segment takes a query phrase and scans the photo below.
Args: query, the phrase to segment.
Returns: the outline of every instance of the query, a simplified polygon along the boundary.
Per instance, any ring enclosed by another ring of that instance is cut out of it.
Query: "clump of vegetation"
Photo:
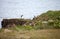
[[[14,26],[12,27],[17,26],[13,29],[18,30],[20,29],[27,30],[37,29],[35,30],[40,29],[60,29],[60,11],[55,11],[49,10],[51,11],[48,11],[38,16],[33,18],[32,20],[28,19],[22,19],[23,14],[22,16],[21,14],[21,19],[4,19],[6,20],[2,21],[3,27],[8,27],[11,26],[10,27]],[[10,24],[11,25],[9,25],[9,24]]]

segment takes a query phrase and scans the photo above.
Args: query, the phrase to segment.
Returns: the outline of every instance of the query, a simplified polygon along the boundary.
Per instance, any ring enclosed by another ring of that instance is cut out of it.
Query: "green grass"
[[[32,30],[35,29],[31,26],[27,25],[28,26],[23,26],[17,25],[15,28],[15,29],[20,30]]]

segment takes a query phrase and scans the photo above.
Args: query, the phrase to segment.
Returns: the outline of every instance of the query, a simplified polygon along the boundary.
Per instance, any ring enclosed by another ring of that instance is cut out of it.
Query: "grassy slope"
[[[17,32],[18,31],[15,31],[6,29],[0,32],[0,39],[60,39],[60,29],[50,29],[46,30],[48,29],[44,30],[45,29],[41,30],[29,30],[31,31],[25,30],[21,30]]]
[[[42,14],[37,16],[38,17],[34,17],[33,21],[35,22],[36,26],[38,26],[39,29],[42,27],[43,30],[44,28],[47,29],[51,28],[49,29],[53,28],[57,29],[55,28],[60,28],[60,10],[58,11],[48,11]],[[52,21],[51,22],[51,20],[52,20]],[[44,22],[45,22],[45,23],[44,24]]]
[[[50,19],[55,20],[57,19],[58,21],[58,17],[60,20],[60,11],[48,11],[42,14],[37,16],[35,20],[35,21],[39,19],[39,20],[44,21],[45,19],[48,20]]]

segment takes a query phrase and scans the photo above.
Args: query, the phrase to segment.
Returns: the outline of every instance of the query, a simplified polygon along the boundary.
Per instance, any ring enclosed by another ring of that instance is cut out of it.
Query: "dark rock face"
[[[27,23],[28,22],[24,20],[12,19],[3,19],[2,23],[1,21],[2,25],[2,28],[13,27],[16,25],[23,25]]]

